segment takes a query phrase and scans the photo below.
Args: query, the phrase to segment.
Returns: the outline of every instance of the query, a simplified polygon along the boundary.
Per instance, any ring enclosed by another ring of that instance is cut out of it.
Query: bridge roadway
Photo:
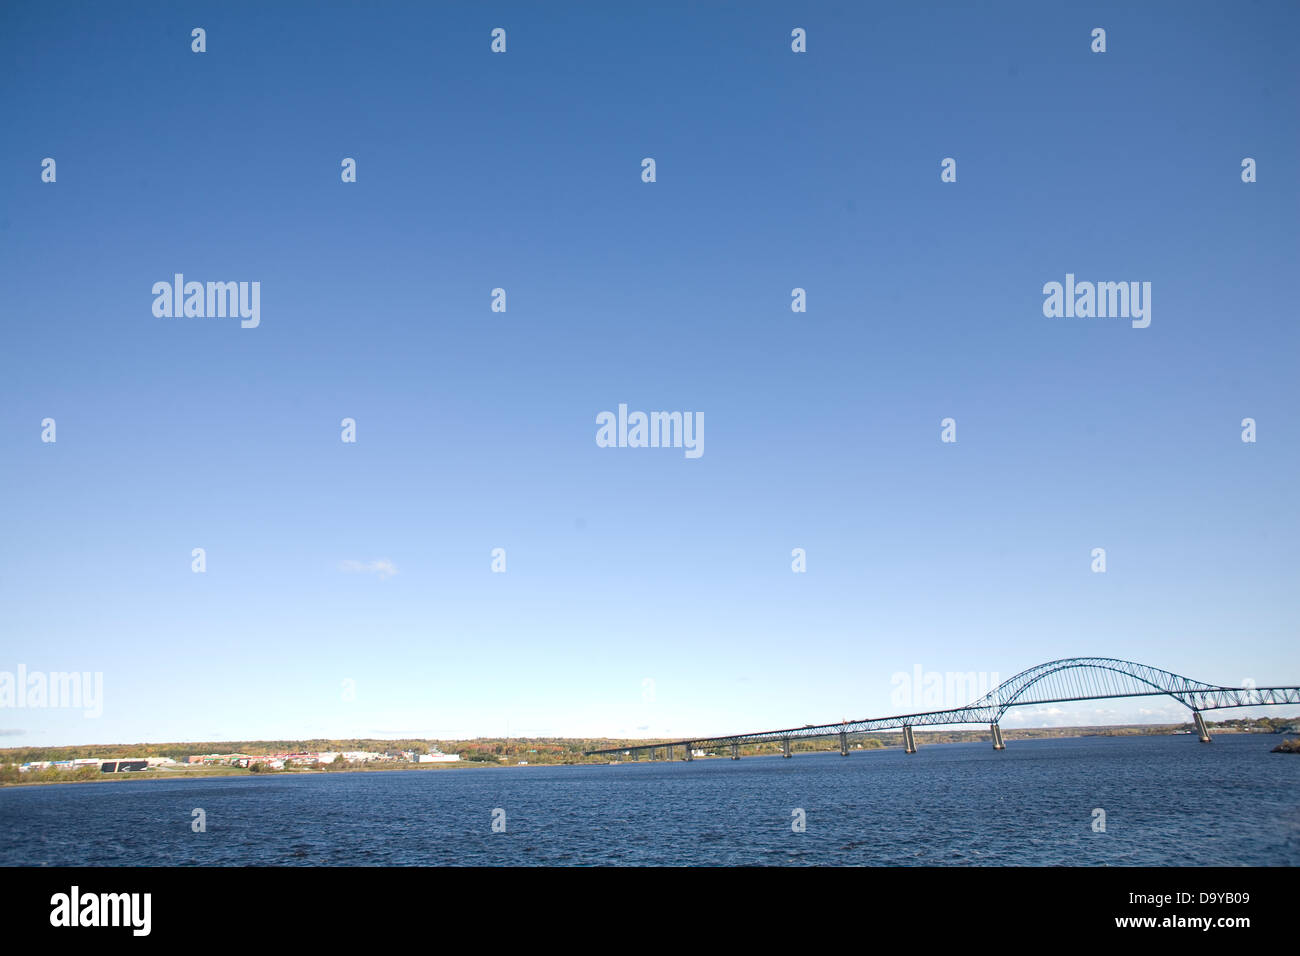
[[[890,730],[902,730],[906,753],[917,752],[913,727],[988,723],[995,751],[1006,749],[999,723],[1006,711],[1013,707],[1130,697],[1169,696],[1190,708],[1200,742],[1211,742],[1202,712],[1219,709],[1300,703],[1300,686],[1229,687],[1204,683],[1149,666],[1112,658],[1074,658],[1048,662],[1019,673],[977,700],[959,708],[802,727],[661,742],[588,751],[586,755],[626,755],[638,760],[643,753],[654,759],[661,749],[670,761],[680,748],[683,760],[691,760],[693,748],[729,747],[732,759],[739,759],[739,747],[746,744],[781,741],[784,757],[790,757],[792,740],[838,736],[841,755],[848,756],[850,735]]]

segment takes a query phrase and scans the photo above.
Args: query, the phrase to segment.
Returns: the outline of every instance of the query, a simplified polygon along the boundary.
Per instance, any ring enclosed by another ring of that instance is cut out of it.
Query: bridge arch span
[[[1116,697],[1167,695],[1195,712],[1197,697],[1219,690],[1217,686],[1190,679],[1163,669],[1120,659],[1092,657],[1054,660],[1028,669],[1003,682],[983,697],[968,706],[972,709],[986,709],[996,722],[1010,707]]]

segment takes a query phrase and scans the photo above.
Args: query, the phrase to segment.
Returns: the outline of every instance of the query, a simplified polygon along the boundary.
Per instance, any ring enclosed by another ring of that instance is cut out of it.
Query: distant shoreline
[[[466,759],[456,762],[425,764],[405,762],[369,762],[326,768],[305,767],[283,770],[253,770],[245,767],[179,764],[136,771],[105,773],[75,777],[73,770],[54,770],[67,778],[0,781],[0,789],[132,780],[208,780],[221,777],[277,777],[293,775],[420,771],[446,771],[470,768],[495,767],[525,768],[571,766],[602,766],[668,762],[644,760],[583,758],[574,753],[575,759],[528,761],[502,758],[498,760]],[[1066,728],[1027,728],[1003,733],[1007,741],[1150,736],[1190,736],[1184,725],[1126,725]],[[977,731],[940,731],[923,735],[918,731],[918,740],[928,747],[948,744],[989,742],[989,733]],[[1268,739],[1284,735],[1279,732],[1242,726],[1211,725],[1214,735],[1257,735]],[[851,754],[902,749],[902,743],[882,743],[877,735],[869,747],[853,747]],[[838,746],[829,740],[826,748],[795,749],[797,755],[838,753]],[[0,766],[13,766],[10,756],[36,748],[15,748],[0,752]],[[588,746],[592,741],[548,737],[545,742],[552,746],[561,741],[570,746]],[[600,741],[609,746],[644,746],[652,741]],[[127,750],[145,745],[95,745],[95,749]],[[777,751],[741,754],[741,759],[779,756]],[[731,759],[728,754],[716,753],[695,760]],[[514,745],[543,742],[524,738],[512,738]],[[243,742],[244,749],[258,749],[259,742]],[[191,749],[202,744],[161,745]],[[78,750],[72,747],[47,749]]]

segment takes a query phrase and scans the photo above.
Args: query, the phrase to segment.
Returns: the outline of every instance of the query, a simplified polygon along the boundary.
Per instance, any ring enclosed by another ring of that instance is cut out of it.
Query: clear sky
[[[899,671],[1013,673],[1055,657],[1123,657],[1215,683],[1297,684],[1298,466],[1296,266],[1300,9],[1293,3],[1050,3],[282,4],[5,4],[0,16],[0,310],[0,670],[103,672],[103,716],[64,709],[0,709],[0,745],[328,736],[671,735],[733,732],[895,713]],[[1045,318],[1042,288],[1066,277],[1152,283],[1150,327],[1115,318]],[[260,321],[154,317],[152,286],[178,273],[193,281],[260,281]],[[597,447],[596,415],[618,408],[702,412],[705,450]],[[1148,699],[1021,714],[1010,725],[1187,718],[1172,702]],[[507,53],[489,51],[493,27],[507,30]],[[944,157],[957,159],[957,183],[939,181]],[[1090,52],[1092,28],[1107,29],[1107,52]],[[207,52],[191,53],[191,28],[207,30]],[[340,182],[343,157],[357,160],[357,183]],[[807,289],[807,312],[791,312],[792,288]],[[1242,158],[1256,159],[1258,182],[1241,182]],[[42,158],[57,160],[57,182],[41,182]],[[342,418],[356,419],[357,442],[340,441]],[[807,30],[807,53],[791,52],[793,28]],[[492,548],[506,549],[506,573],[491,572]],[[792,548],[806,549],[807,573],[792,572]],[[1257,442],[1241,441],[1244,417],[1257,420]],[[642,182],[642,158],[655,158],[657,182]]]

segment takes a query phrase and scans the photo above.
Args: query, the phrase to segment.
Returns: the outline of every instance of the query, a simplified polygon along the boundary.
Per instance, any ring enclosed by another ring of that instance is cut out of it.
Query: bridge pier
[[[731,752],[731,759],[736,760],[740,759],[738,742],[733,741],[730,746]]]
[[[992,736],[993,748],[1000,751],[1006,749],[1001,730],[997,722],[990,724]]]
[[[840,749],[841,755],[847,757],[849,754],[847,738],[847,733],[842,730],[839,735]]]
[[[782,739],[783,757],[788,758],[792,757],[791,750],[791,745],[790,738],[787,737]]]
[[[693,760],[692,746],[692,742],[686,742],[683,746],[684,751],[683,760],[688,761]]]
[[[1200,743],[1208,743],[1212,742],[1202,714],[1199,710],[1193,710],[1193,714],[1196,730],[1199,736]]]
[[[674,748],[671,744],[666,747],[666,759],[671,762],[674,758]]]
[[[902,727],[905,752],[909,754],[914,754],[917,750],[911,725],[905,725]]]

